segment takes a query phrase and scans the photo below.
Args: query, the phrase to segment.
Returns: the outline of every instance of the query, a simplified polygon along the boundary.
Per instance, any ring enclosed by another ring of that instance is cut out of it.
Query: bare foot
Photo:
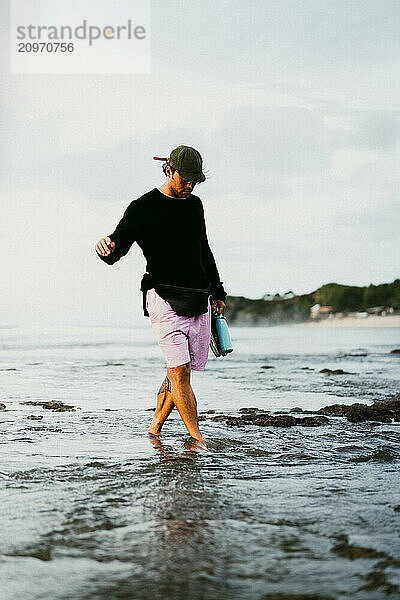
[[[208,451],[208,448],[206,444],[204,439],[201,440],[191,437],[184,443],[185,449],[193,451],[199,450],[204,451]]]
[[[150,442],[153,446],[159,450],[163,450],[164,448],[164,447],[159,435],[157,435],[149,434]]]
[[[160,432],[155,429],[154,429],[150,427],[148,431],[148,434],[153,437],[160,437]]]

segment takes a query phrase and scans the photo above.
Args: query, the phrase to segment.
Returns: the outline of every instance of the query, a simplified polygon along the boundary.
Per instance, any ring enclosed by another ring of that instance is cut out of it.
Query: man
[[[165,421],[175,405],[190,435],[198,446],[207,447],[198,425],[197,404],[190,382],[190,370],[204,370],[209,351],[211,309],[217,314],[224,313],[226,294],[221,282],[214,258],[208,243],[202,201],[191,192],[196,184],[206,180],[202,170],[202,158],[198,151],[188,146],[179,146],[173,150],[168,158],[153,158],[164,161],[163,170],[167,179],[160,188],[155,188],[132,202],[128,207],[113,233],[98,242],[95,249],[102,260],[111,266],[127,253],[134,242],[138,243],[147,261],[146,272],[142,281],[144,315],[149,317],[158,342],[166,358],[167,374],[159,390],[156,409],[149,431],[152,436],[159,436]]]

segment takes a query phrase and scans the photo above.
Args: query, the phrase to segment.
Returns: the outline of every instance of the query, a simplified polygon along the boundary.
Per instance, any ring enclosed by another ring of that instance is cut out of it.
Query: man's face
[[[177,171],[174,172],[170,180],[171,186],[176,196],[182,198],[189,196],[193,189],[196,184],[192,182],[188,182],[182,179]]]

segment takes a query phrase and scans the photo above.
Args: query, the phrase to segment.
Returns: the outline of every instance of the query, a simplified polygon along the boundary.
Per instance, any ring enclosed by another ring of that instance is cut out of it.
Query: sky
[[[3,255],[0,272],[3,289],[0,299],[0,325],[65,325],[132,326],[143,323],[139,285],[146,265],[139,246],[134,245],[127,256],[111,267],[97,258],[93,248],[98,240],[113,231],[129,202],[164,182],[160,163],[152,160],[153,155],[165,156],[180,143],[196,147],[203,156],[208,181],[195,188],[204,203],[209,240],[227,293],[256,299],[267,293],[307,293],[328,282],[359,285],[392,281],[399,276],[400,238],[399,184],[400,6],[398,0],[253,0],[249,2],[196,0],[151,2],[151,73],[115,75],[49,75],[11,74],[9,63],[8,1],[0,3],[0,135],[0,212]]]

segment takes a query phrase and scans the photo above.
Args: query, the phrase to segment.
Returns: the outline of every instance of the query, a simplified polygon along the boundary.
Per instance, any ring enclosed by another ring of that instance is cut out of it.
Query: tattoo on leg
[[[171,383],[167,376],[162,383],[158,392],[158,394],[161,394],[163,392],[171,392]]]

